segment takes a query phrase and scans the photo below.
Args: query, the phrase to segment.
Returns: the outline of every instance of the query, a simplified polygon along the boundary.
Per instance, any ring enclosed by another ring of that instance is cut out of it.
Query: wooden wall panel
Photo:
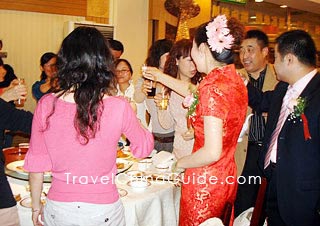
[[[67,15],[80,16],[87,16],[87,0],[78,0],[74,1],[66,0],[0,0],[0,9],[14,10],[23,11],[36,12],[47,13]]]
[[[106,24],[109,22],[110,6],[109,0],[87,0],[87,9],[86,20],[94,21],[94,22],[98,23],[102,23]]]

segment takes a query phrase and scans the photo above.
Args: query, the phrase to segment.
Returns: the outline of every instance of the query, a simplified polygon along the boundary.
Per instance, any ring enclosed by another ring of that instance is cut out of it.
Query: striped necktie
[[[265,155],[264,169],[267,168],[270,163],[271,157],[271,155],[273,151],[277,151],[277,145],[278,137],[286,118],[287,118],[290,112],[289,111],[288,107],[287,107],[295,91],[292,87],[293,86],[289,86],[287,91],[285,96],[284,96],[282,104],[280,113],[276,127],[272,134],[270,143],[266,156]]]

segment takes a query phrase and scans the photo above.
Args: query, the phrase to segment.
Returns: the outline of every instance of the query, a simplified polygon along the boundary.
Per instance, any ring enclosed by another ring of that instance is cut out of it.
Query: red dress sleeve
[[[201,106],[201,110],[202,116],[213,116],[220,119],[225,120],[227,117],[229,106],[228,102],[224,95],[218,87],[218,85],[211,85],[213,84],[205,86],[200,90],[200,97],[199,95]]]

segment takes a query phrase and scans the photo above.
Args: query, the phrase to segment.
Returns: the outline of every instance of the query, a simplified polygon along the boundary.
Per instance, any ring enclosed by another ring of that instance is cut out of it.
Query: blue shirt
[[[43,80],[35,82],[32,87],[32,93],[35,99],[38,101],[40,100],[40,98],[46,94],[51,92],[51,89],[50,89],[46,92],[45,93],[41,92],[40,87],[40,86],[46,82],[46,81],[44,78]]]

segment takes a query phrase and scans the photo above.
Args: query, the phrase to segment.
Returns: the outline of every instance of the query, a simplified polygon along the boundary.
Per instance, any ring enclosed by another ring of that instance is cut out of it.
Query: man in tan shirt
[[[262,114],[258,114],[250,108],[248,108],[248,113],[254,113],[250,120],[250,127],[242,142],[238,144],[236,154],[235,154],[238,170],[238,175],[245,177],[246,181],[243,177],[240,181],[245,183],[239,184],[235,206],[235,216],[238,216],[242,212],[249,208],[254,206],[259,186],[258,179],[256,184],[253,185],[254,181],[249,181],[250,176],[262,176],[262,173],[258,167],[257,161],[262,145],[264,134],[267,113]],[[241,44],[240,51],[240,60],[244,68],[239,70],[240,73],[248,79],[254,86],[263,91],[273,90],[277,82],[274,70],[272,65],[268,63],[268,58],[269,50],[268,45],[269,43],[267,35],[263,32],[259,30],[251,30],[246,33],[246,37]]]

